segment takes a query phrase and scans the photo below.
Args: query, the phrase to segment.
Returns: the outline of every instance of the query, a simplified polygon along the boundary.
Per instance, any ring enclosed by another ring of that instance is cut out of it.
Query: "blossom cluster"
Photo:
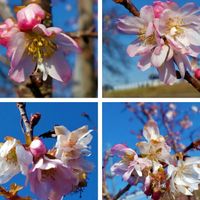
[[[37,195],[40,200],[60,200],[65,195],[78,190],[87,185],[87,174],[93,169],[93,165],[84,158],[91,155],[90,147],[89,145],[92,140],[91,130],[88,130],[87,126],[84,126],[76,130],[71,132],[63,126],[55,126],[54,130],[57,137],[57,141],[53,149],[48,150],[40,138],[36,137],[33,140],[30,144],[22,144],[17,139],[10,137],[5,138],[5,143],[2,143],[0,149],[0,165],[1,169],[0,174],[0,184],[6,183],[14,176],[21,172],[30,183],[31,191]]]
[[[111,148],[111,155],[117,155],[121,160],[113,165],[112,164],[111,170],[112,174],[122,176],[124,181],[126,181],[132,185],[136,185],[139,183],[143,183],[143,188],[144,192],[147,196],[151,196],[152,200],[157,200],[164,196],[168,192],[175,200],[180,194],[187,195],[192,195],[193,190],[198,190],[200,182],[200,157],[186,157],[181,153],[175,155],[171,153],[171,148],[166,142],[165,138],[160,133],[157,125],[155,121],[149,120],[145,126],[144,125],[143,135],[146,140],[136,144],[139,149],[140,154],[138,154],[132,149],[123,144],[118,144]]]
[[[48,75],[57,80],[63,82],[67,82],[71,76],[71,72],[67,62],[66,63],[65,55],[72,51],[79,51],[79,47],[77,43],[70,37],[62,32],[62,29],[55,27],[46,27],[42,22],[46,19],[49,14],[42,9],[38,4],[32,3],[19,10],[16,14],[17,20],[10,18],[6,19],[4,23],[0,25],[0,44],[7,48],[7,55],[11,60],[11,64],[9,72],[9,77],[13,80],[18,83],[23,82],[33,73],[38,71],[42,72],[42,78],[44,82],[47,79]]]
[[[117,25],[118,29],[128,34],[133,34],[137,36],[137,39],[130,44],[127,49],[127,52],[130,57],[140,55],[141,57],[138,63],[138,68],[144,71],[153,66],[156,68],[159,74],[160,80],[167,84],[172,85],[177,81],[176,70],[178,70],[182,78],[184,78],[186,71],[192,71],[192,66],[190,58],[197,58],[200,52],[200,21],[199,17],[200,9],[193,3],[187,3],[180,8],[176,2],[168,1],[164,2],[160,1],[156,1],[151,5],[147,5],[141,8],[139,17],[133,16],[127,16],[120,18]]]

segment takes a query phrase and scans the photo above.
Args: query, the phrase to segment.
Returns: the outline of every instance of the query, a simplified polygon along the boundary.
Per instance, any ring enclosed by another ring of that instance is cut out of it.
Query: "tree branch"
[[[195,149],[200,150],[200,139],[198,140],[197,140],[193,142],[183,150],[184,155],[185,154],[189,151],[193,149]]]
[[[28,142],[32,141],[33,135],[33,130],[27,115],[26,110],[26,104],[21,102],[22,103],[18,102],[20,103],[17,103],[17,106],[19,110],[21,118],[25,127],[25,130],[26,142],[30,143]]]
[[[200,92],[200,81],[199,81],[193,77],[192,77],[188,71],[186,71],[184,79],[189,83],[199,92]],[[176,71],[177,78],[180,79],[182,78],[179,71]]]
[[[130,189],[132,185],[128,184],[124,187],[124,188],[119,191],[112,199],[113,200],[117,200],[118,199]]]
[[[133,14],[135,16],[139,17],[140,16],[140,12],[138,10],[135,6],[136,5],[134,5],[129,1],[131,0],[113,0],[114,2],[122,5],[128,10],[129,10],[129,12]]]

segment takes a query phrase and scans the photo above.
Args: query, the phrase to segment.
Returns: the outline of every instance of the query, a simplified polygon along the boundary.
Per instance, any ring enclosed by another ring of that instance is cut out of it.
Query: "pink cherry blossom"
[[[121,175],[125,181],[129,181],[134,182],[132,179],[133,174],[138,177],[141,177],[142,179],[142,169],[143,171],[146,167],[150,167],[152,166],[152,162],[146,158],[139,158],[135,151],[125,145],[121,144],[116,144],[111,150],[111,154],[113,155],[117,155],[123,160],[121,160],[117,163],[114,164],[111,168],[111,172],[116,175]]]
[[[42,157],[47,152],[46,148],[44,144],[41,140],[42,139],[37,138],[33,140],[30,145],[30,150],[34,157],[37,158]]]
[[[28,176],[30,181],[31,191],[37,195],[41,200],[61,200],[62,196],[63,196],[71,192],[77,187],[78,181],[73,172],[69,167],[63,164],[60,160],[56,159],[51,159],[45,156],[45,157],[39,159],[38,161],[30,172]]]
[[[7,19],[6,19],[4,23],[0,25],[0,44],[6,47],[8,47],[9,42],[14,35],[19,31],[19,29],[16,23],[13,19],[9,18]]]
[[[9,72],[9,75],[11,79],[17,82],[22,82],[36,70],[42,71],[43,75],[43,80],[45,81],[48,75],[57,80],[63,82],[67,82],[70,78],[71,74],[70,69],[65,59],[65,55],[72,51],[77,51],[79,48],[76,42],[70,37],[63,33],[60,28],[54,27],[46,28],[43,24],[38,24],[33,28],[31,32],[18,32],[12,37],[8,47],[8,51],[12,52],[11,64],[11,68]]]
[[[45,11],[37,4],[33,3],[23,8],[19,11],[17,13],[17,19],[19,28],[23,31],[32,30],[32,28],[36,25],[41,23],[41,22],[45,17]]]

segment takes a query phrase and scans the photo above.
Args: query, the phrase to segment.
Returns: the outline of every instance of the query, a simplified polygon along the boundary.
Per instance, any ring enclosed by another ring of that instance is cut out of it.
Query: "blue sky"
[[[88,200],[88,196],[92,199],[97,199],[97,166],[98,168],[97,161],[97,104],[95,103],[28,103],[26,104],[28,114],[30,115],[36,112],[40,112],[42,116],[39,123],[35,129],[35,135],[38,135],[52,129],[56,125],[63,125],[72,131],[84,125],[88,125],[89,129],[93,129],[93,140],[91,144],[92,148],[92,155],[87,159],[94,164],[94,170],[89,174],[88,179],[88,185],[84,190],[81,200]],[[0,126],[0,142],[4,142],[4,137],[11,136],[21,140],[22,144],[24,141],[24,137],[21,130],[20,123],[20,118],[18,110],[15,103],[0,103],[0,117],[1,121]],[[12,181],[23,185],[26,179],[21,175],[17,175],[13,180],[4,186],[10,185]],[[18,194],[25,196],[29,195],[35,199],[37,199],[30,192],[28,187]],[[80,195],[79,193],[74,193],[64,199],[76,200],[79,199]],[[56,140],[52,139],[44,139],[45,144],[50,147],[54,145]],[[83,112],[87,112],[90,115],[91,121],[89,121],[84,117],[80,116]],[[1,197],[0,195],[0,199],[4,199]]]
[[[109,148],[116,144],[125,144],[131,148],[137,150],[135,145],[138,140],[136,140],[136,136],[139,131],[143,126],[136,118],[132,113],[124,110],[124,103],[103,103],[103,153]],[[183,141],[184,145],[188,145],[192,142],[188,139],[187,134],[198,128],[199,128],[200,113],[192,113],[191,108],[192,105],[195,105],[200,108],[200,103],[176,103],[177,109],[178,114],[179,118],[185,114],[189,114],[192,118],[193,126],[182,133]],[[127,183],[122,181],[121,177],[115,177],[114,182],[109,181],[109,188],[115,193]],[[165,135],[166,132],[163,125],[159,123],[159,127],[161,134]],[[189,155],[200,156],[200,151],[193,151]],[[200,138],[200,134],[197,130],[197,134],[195,134],[196,138]],[[132,190],[133,191],[140,188],[133,187]],[[161,104],[155,103],[151,103],[154,105],[159,105]],[[163,103],[163,106],[166,107],[167,103]],[[135,134],[130,133],[134,129]],[[118,160],[116,157],[112,161]],[[146,199],[143,196],[141,199],[142,200]],[[135,107],[136,103],[131,104]],[[143,141],[145,140],[143,137]]]
[[[136,65],[139,57],[130,58],[126,53],[126,50],[127,46],[136,38],[132,35],[127,35],[122,33],[118,33],[116,34],[112,34],[112,37],[116,39],[120,44],[120,51],[125,53],[121,54],[129,65],[129,67],[124,67],[124,65],[118,61],[120,60],[115,57],[116,58],[113,58],[109,56],[110,62],[112,63],[113,67],[117,67],[123,74],[120,76],[114,75],[116,74],[110,73],[103,65],[103,82],[104,84],[117,85],[123,85],[127,83],[143,82],[143,81],[147,80],[149,75],[153,73],[157,75],[157,71],[153,68],[148,69],[147,71],[143,72],[138,69]],[[118,17],[120,17],[126,15],[131,15],[128,10],[127,10],[122,6],[113,2],[112,0],[103,0],[103,15],[112,14],[111,9],[115,10],[117,14],[117,18],[112,19],[112,23],[116,23]],[[139,9],[145,5],[151,5],[153,1],[154,0],[131,0],[136,6]],[[188,2],[192,2],[189,0],[173,0],[176,2],[180,5],[182,5]],[[194,1],[195,3],[200,6],[200,5],[199,1],[195,0]],[[103,58],[107,56],[104,50],[103,54]],[[106,33],[105,29],[104,31],[104,35]]]

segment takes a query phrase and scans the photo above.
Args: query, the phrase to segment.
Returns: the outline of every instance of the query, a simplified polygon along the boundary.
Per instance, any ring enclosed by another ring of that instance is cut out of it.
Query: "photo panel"
[[[78,200],[76,199],[88,200],[88,197],[92,199],[97,200],[98,182],[98,152],[98,148],[97,103],[0,103],[0,116],[2,120],[0,125],[1,129],[0,142],[1,140],[0,151],[0,164],[1,168],[0,177],[0,199],[41,200],[53,200],[64,199]]]
[[[42,98],[47,97],[97,97],[97,81],[98,77],[97,73],[98,69],[97,64],[97,35],[97,24],[98,2],[95,0],[77,0],[73,1],[65,0],[14,0],[10,1],[1,1],[0,6],[0,69],[0,97],[38,97]]]
[[[151,97],[166,97],[170,98],[175,97],[199,97],[200,85],[199,53],[200,53],[199,10],[200,3],[196,0],[176,0],[172,1],[136,0],[103,0],[103,96],[112,98],[121,97],[131,98],[132,97],[142,97],[146,98]]]
[[[200,152],[199,153],[200,141],[199,125],[200,115],[200,103],[148,103],[136,102],[134,103],[103,103],[103,147],[102,151],[103,155],[102,182],[103,187],[102,196],[103,200],[115,199],[132,200],[145,200],[149,199],[156,200],[170,200],[174,199],[179,200],[193,199],[196,200],[199,198]]]

